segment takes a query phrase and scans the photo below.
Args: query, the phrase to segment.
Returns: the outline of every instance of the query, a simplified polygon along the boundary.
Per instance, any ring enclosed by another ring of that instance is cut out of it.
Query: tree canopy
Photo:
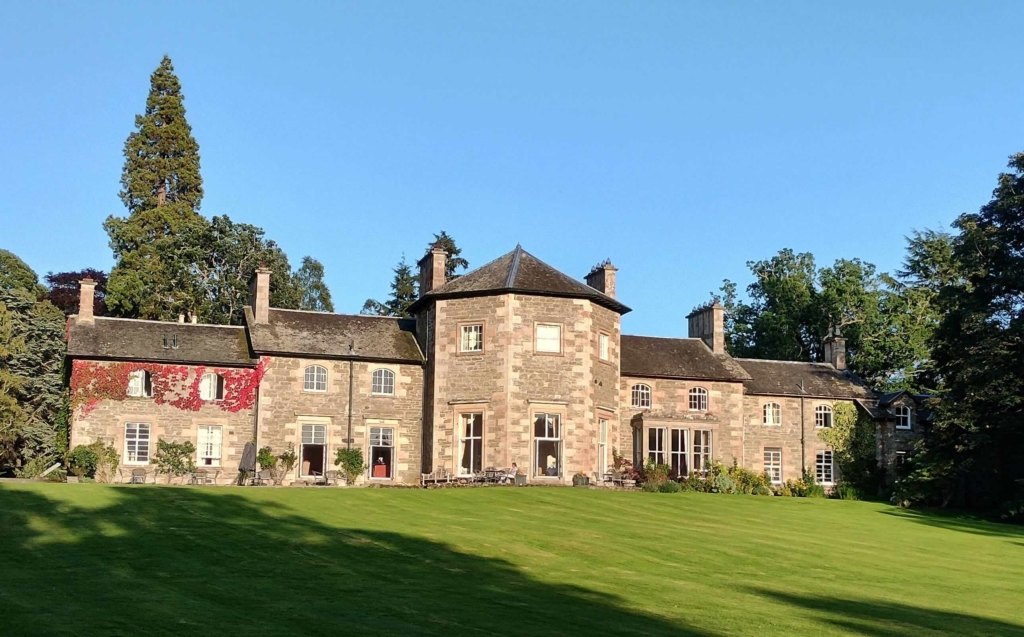
[[[385,316],[405,317],[409,316],[408,308],[416,301],[418,295],[417,288],[417,281],[403,254],[403,257],[393,270],[394,276],[390,286],[391,290],[388,300],[381,302],[369,298],[364,304],[361,313]]]
[[[105,301],[107,277],[105,272],[90,267],[82,270],[56,273],[49,273],[44,277],[48,288],[45,298],[65,314],[69,315],[78,313],[80,298],[79,282],[84,279],[89,278],[96,282],[94,298],[94,315],[104,315],[106,311]]]
[[[334,308],[330,292],[324,280],[324,267],[319,261],[309,256],[303,258],[301,267],[295,273],[294,280],[301,296],[300,309],[327,312],[333,312]]]

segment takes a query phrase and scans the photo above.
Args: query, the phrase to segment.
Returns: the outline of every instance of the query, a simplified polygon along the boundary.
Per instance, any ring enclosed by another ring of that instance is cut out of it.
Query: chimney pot
[[[178,318],[178,323],[181,324],[185,323],[185,314],[183,313],[179,313]]]
[[[265,324],[269,322],[269,313],[270,277],[272,271],[268,268],[260,266],[255,272],[250,280],[249,286],[250,302],[252,309],[255,323],[260,324]]]
[[[724,327],[725,308],[715,299],[714,301],[697,307],[687,316],[688,322],[688,334],[690,338],[700,338],[716,354],[726,354]]]
[[[193,314],[190,317],[191,324],[196,325],[194,324],[198,324],[198,319],[197,315]]]
[[[597,265],[587,274],[585,278],[587,285],[610,297],[615,298],[616,294],[616,274],[617,270],[610,260],[610,258]]]
[[[96,282],[89,277],[80,281],[80,295],[78,317],[78,322],[89,324],[94,324],[94,301]]]

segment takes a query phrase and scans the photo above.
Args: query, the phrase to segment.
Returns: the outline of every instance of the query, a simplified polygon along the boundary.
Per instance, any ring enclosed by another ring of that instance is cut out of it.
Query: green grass
[[[1024,530],[964,518],[904,512],[876,503],[717,495],[604,492],[568,488],[396,490],[182,488],[8,483],[0,485],[0,635],[350,635],[354,634],[513,635],[866,635],[878,637],[945,634],[1024,636]]]

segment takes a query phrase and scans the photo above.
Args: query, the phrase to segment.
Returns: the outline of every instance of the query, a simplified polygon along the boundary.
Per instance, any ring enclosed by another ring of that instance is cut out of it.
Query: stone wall
[[[484,420],[482,467],[508,468],[513,462],[539,482],[569,482],[578,470],[591,474],[597,472],[597,411],[614,414],[618,407],[617,382],[619,363],[619,314],[583,300],[523,295],[497,295],[485,297],[436,301],[435,344],[433,350],[434,388],[432,418],[434,424],[432,461],[435,467],[458,472],[460,437],[455,425],[463,412],[482,412]],[[540,476],[533,468],[534,419],[538,413],[558,414],[562,423],[562,475],[556,479]],[[561,325],[562,339],[560,354],[535,352],[535,327],[539,322]],[[459,353],[460,326],[468,324],[484,324],[484,351],[477,353]],[[602,331],[610,336],[608,362],[598,360],[598,334]]]
[[[349,419],[349,368],[353,369],[351,434],[353,447],[360,449],[369,463],[369,428],[376,426],[394,428],[395,461],[392,481],[410,483],[418,481],[421,470],[422,446],[423,367],[416,365],[302,358],[274,357],[269,362],[259,391],[258,446],[270,446],[276,454],[290,448],[301,454],[301,427],[305,424],[326,426],[327,470],[336,470],[334,459],[336,451],[347,446]],[[373,371],[381,368],[388,369],[395,373],[395,396],[373,395],[371,389]],[[320,365],[328,370],[326,392],[304,391],[304,369],[310,365]],[[284,483],[313,480],[304,474],[301,460]]]
[[[124,435],[126,422],[150,424],[150,459],[156,454],[158,440],[162,439],[169,442],[191,442],[198,445],[198,428],[202,425],[222,426],[222,452],[219,467],[206,467],[212,473],[219,472],[215,479],[218,484],[229,484],[234,481],[244,445],[253,438],[254,418],[252,409],[244,409],[234,413],[223,410],[215,403],[204,403],[198,411],[183,410],[166,403],[158,405],[152,397],[129,397],[122,400],[103,399],[85,414],[81,408],[76,410],[72,418],[70,446],[86,445],[99,440],[113,444],[121,459],[119,481],[127,481],[131,468],[146,467],[150,472],[147,481],[154,482],[155,468],[151,462],[143,464],[127,464]],[[183,385],[188,388],[195,377],[195,366],[189,366],[189,376]],[[168,476],[160,476],[159,481],[164,483]],[[172,482],[181,482],[182,478],[174,478]]]
[[[743,385],[739,382],[708,381],[629,377],[623,377],[620,384],[621,416],[618,421],[617,448],[628,459],[633,460],[633,428],[636,423],[641,424],[640,457],[647,458],[649,451],[649,432],[651,428],[686,429],[688,445],[692,450],[694,430],[710,430],[712,434],[712,458],[728,465],[743,462]],[[631,407],[632,386],[646,383],[651,389],[651,409],[639,409]],[[689,407],[689,390],[698,387],[708,390],[708,412],[691,411]],[[666,433],[666,451],[671,449],[670,433]]]

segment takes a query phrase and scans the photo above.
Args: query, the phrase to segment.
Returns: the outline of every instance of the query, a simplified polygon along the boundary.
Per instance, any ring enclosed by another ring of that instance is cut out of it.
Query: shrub
[[[365,470],[365,463],[361,449],[350,449],[342,448],[337,450],[334,464],[340,467],[346,478],[347,485],[353,485],[358,477]]]
[[[713,491],[719,493],[724,493],[729,494],[736,493],[736,483],[727,473],[720,473],[711,480],[713,487]]]
[[[661,483],[658,487],[658,491],[662,493],[676,493],[681,492],[682,488],[679,483],[672,481],[666,481]]]
[[[56,462],[57,458],[53,456],[45,455],[43,456],[36,456],[24,464],[22,468],[17,471],[17,477],[22,478],[31,479],[39,477],[42,473]],[[53,479],[54,474],[59,472],[55,471],[48,475],[46,479]]]
[[[642,478],[644,483],[651,483],[657,486],[667,481],[671,468],[667,465],[654,463],[652,459],[648,458],[644,465]]]
[[[88,447],[94,452],[96,460],[94,477],[97,482],[108,483],[113,481],[119,465],[119,456],[116,450],[112,444],[105,444],[101,441],[96,441]]]
[[[157,443],[157,450],[153,457],[158,472],[167,475],[168,485],[173,477],[180,477],[196,469],[193,459],[196,449],[192,441],[180,442],[168,442],[160,438]]]
[[[256,460],[262,470],[274,471],[278,462],[278,458],[274,454],[271,447],[267,446],[258,449]]]
[[[839,482],[834,488],[832,492],[833,497],[844,500],[858,500],[863,499],[860,490],[854,485],[844,482]]]
[[[787,484],[782,485],[775,485],[773,489],[776,496],[788,497],[792,497],[795,495],[791,489]]]
[[[80,478],[85,477],[92,477],[95,473],[98,458],[95,450],[92,446],[78,445],[71,452],[68,457],[68,471],[72,474]]]
[[[734,459],[733,465],[728,469],[727,474],[732,478],[736,485],[736,491],[745,494],[752,494],[755,488],[768,485],[768,476],[764,473],[758,473],[738,466]]]
[[[759,496],[773,496],[774,494],[772,490],[768,486],[764,485],[756,485],[752,490],[752,495]]]
[[[659,485],[653,482],[647,481],[641,484],[641,490],[644,492],[655,493],[659,491]]]

